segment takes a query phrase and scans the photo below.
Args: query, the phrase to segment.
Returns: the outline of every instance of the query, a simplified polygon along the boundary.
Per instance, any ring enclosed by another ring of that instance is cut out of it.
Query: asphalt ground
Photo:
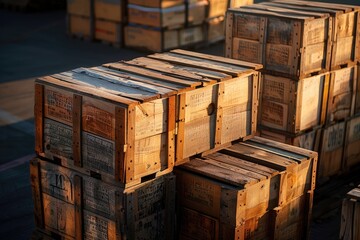
[[[99,43],[74,39],[66,35],[66,15],[64,10],[41,12],[18,12],[0,8],[0,158],[0,239],[29,239],[34,226],[33,207],[29,176],[29,161],[34,155],[34,130],[33,109],[34,95],[33,84],[36,77],[42,76],[80,67],[96,66],[108,62],[131,59],[135,57],[146,55],[146,53],[133,50],[117,48]],[[311,239],[337,239],[339,228],[339,208],[337,211],[321,216],[314,221],[312,226]],[[345,177],[334,183],[332,189],[341,188],[341,193],[333,193],[330,186],[329,194],[334,194],[328,198],[342,199],[343,193],[354,185],[360,183],[358,178]],[[196,51],[218,55],[223,55],[224,43],[222,42],[206,48],[195,49]],[[353,4],[360,4],[359,0],[326,0],[330,2]]]

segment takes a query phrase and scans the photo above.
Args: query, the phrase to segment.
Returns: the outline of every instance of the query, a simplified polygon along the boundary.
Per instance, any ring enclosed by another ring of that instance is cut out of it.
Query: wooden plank
[[[35,150],[37,154],[42,153],[43,151],[43,143],[44,141],[43,136],[43,132],[44,104],[44,86],[39,84],[35,84],[35,103],[34,107],[35,125]]]
[[[103,64],[102,66],[117,70],[125,71],[126,72],[135,73],[139,75],[144,76],[160,79],[162,81],[164,81],[181,85],[184,87],[191,88],[198,86],[202,85],[201,84],[200,82],[196,82],[188,81],[172,77],[167,76],[163,74],[141,68],[128,65],[119,62],[115,63]]]
[[[45,226],[44,219],[44,215],[42,201],[41,181],[40,170],[40,165],[36,158],[30,161],[30,176],[31,184],[32,194],[34,205],[34,209],[35,225],[40,228],[44,228]]]
[[[195,52],[180,49],[177,49],[169,51],[175,53],[176,53],[181,55],[194,57],[202,59],[214,61],[216,62],[229,64],[242,67],[247,67],[256,70],[260,70],[262,67],[262,65],[260,64],[249,63],[249,62],[232,59],[222,57],[211,55]]]
[[[301,1],[293,0],[287,1],[287,0],[283,2],[299,5],[301,5],[313,7],[318,7],[331,9],[336,10],[341,10],[347,12],[351,11],[354,7],[355,9],[359,8],[359,6],[344,4],[329,3],[323,2],[315,2]]]
[[[229,11],[226,13],[226,17],[225,34],[225,57],[229,58],[233,58],[232,54],[233,50],[233,36],[234,14]]]
[[[288,18],[300,20],[304,20],[310,18],[309,16],[296,15],[291,13],[283,12],[270,12],[259,9],[247,9],[243,7],[242,8],[232,9],[228,10],[234,13],[245,13],[243,14],[249,13],[258,15],[263,16],[271,16],[283,18]]]
[[[223,120],[222,122],[223,116],[223,100],[225,92],[224,90],[225,90],[224,84],[218,84],[217,87],[217,91],[216,110],[216,115],[215,130],[215,134],[214,147],[217,147],[223,144],[222,139],[222,134]]]
[[[295,2],[289,1],[291,2],[279,1],[276,1],[272,2],[264,2],[260,4],[269,6],[278,7],[285,7],[289,9],[296,10],[306,11],[317,12],[335,14],[339,13],[342,11],[332,9],[319,7],[313,6],[309,6],[305,4],[298,4],[298,6]]]
[[[185,113],[186,113],[185,109],[185,105],[186,95],[185,94],[181,94],[177,97],[179,98],[178,109],[179,113],[178,114],[177,125],[178,123],[177,127],[176,148],[176,163],[178,163],[182,161],[184,157],[183,158],[184,150],[185,128],[185,117],[186,117]]]
[[[72,138],[73,143],[72,147],[73,153],[73,157],[74,165],[78,167],[82,167],[82,154],[81,147],[82,143],[81,139],[82,123],[82,96],[74,94],[73,97],[73,140]]]
[[[83,206],[82,201],[83,203],[82,194],[82,179],[81,177],[76,175],[74,178],[74,190],[75,210],[75,238],[78,239],[83,239],[83,217],[82,212]]]
[[[355,188],[351,190],[347,193],[347,197],[358,201],[359,203],[360,199],[360,188]]]
[[[195,66],[209,70],[214,70],[228,74],[234,77],[239,76],[242,74],[247,73],[253,71],[253,70],[247,68],[232,66],[225,64],[221,64],[213,61],[205,60],[199,62],[197,58],[189,57],[171,53],[164,53],[162,54],[157,54],[149,55],[148,57],[166,61],[178,64],[189,66]]]
[[[255,73],[252,78],[252,103],[251,122],[251,134],[254,135],[256,134],[257,128],[258,123],[257,122],[258,116],[258,112],[259,106],[258,108],[259,103],[258,102],[260,98],[259,96],[260,80],[261,73]]]
[[[135,162],[135,108],[136,107],[132,106],[127,109],[127,141],[126,154],[124,160],[125,176],[126,182],[130,182],[134,180],[135,178],[134,174],[135,170],[134,168]]]
[[[117,107],[115,110],[115,149],[116,153],[115,162],[115,179],[122,182],[125,182],[125,172],[126,163],[125,165],[126,157],[126,139],[127,133],[126,129],[127,125],[127,110],[124,108]]]
[[[167,125],[167,129],[168,133],[167,138],[167,160],[168,158],[167,164],[167,168],[168,168],[172,169],[175,163],[175,149],[176,149],[175,145],[176,117],[176,100],[175,96],[173,96],[168,99],[168,105],[167,110],[168,114]]]

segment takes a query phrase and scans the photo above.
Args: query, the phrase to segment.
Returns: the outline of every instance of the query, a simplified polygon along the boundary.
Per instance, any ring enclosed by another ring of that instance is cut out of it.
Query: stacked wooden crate
[[[175,1],[161,0],[154,1],[138,0],[128,0],[128,20],[129,24],[125,30],[125,46],[132,47],[158,52],[175,48],[200,45],[221,41],[224,37],[224,16],[229,4],[237,6],[247,4],[252,0],[244,1],[202,0],[179,0]]]
[[[315,187],[317,154],[318,153],[258,137],[236,144],[217,152],[193,159],[174,170],[177,180],[179,231],[180,239],[307,239],[309,231],[309,223],[311,216],[313,191]]]
[[[88,39],[106,42],[118,47],[122,46],[123,40],[123,29],[125,18],[125,8],[124,0],[116,0],[112,1],[102,0],[68,0],[67,7],[68,5],[68,33],[72,36]]]
[[[355,188],[349,192],[348,193],[346,197],[343,201],[342,208],[341,221],[341,225],[339,239],[344,240],[348,239],[352,239],[355,240],[360,239],[360,227],[359,229],[360,223],[360,185],[356,188]]]
[[[174,235],[175,181],[172,172],[174,165],[188,161],[191,156],[213,149],[222,147],[235,140],[251,138],[256,132],[256,124],[259,76],[257,71],[262,65],[180,50],[167,53],[151,55],[125,62],[116,62],[90,68],[81,68],[37,79],[35,83],[35,114],[36,136],[35,146],[37,157],[31,164],[31,177],[37,227],[47,234],[64,239],[84,238],[91,239],[172,239]]]
[[[350,119],[356,115],[356,106],[359,77],[360,29],[359,6],[355,6],[292,0],[290,1],[278,1],[251,5],[229,10],[227,17],[226,42],[226,56],[233,58],[256,63],[260,63],[264,65],[259,105],[259,134],[265,137],[314,150],[319,152],[319,163],[318,178],[325,179],[339,173],[345,168],[360,161],[355,160],[350,164],[343,155],[345,145],[345,126],[348,122],[349,128],[354,128],[351,124],[357,120]],[[353,155],[353,159],[359,159],[359,150],[350,147],[349,154]],[[357,142],[359,138],[352,136],[348,142]]]

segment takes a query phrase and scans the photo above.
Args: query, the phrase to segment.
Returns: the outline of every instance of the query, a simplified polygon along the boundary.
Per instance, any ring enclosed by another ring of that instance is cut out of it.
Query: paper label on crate
[[[58,156],[64,157],[68,160],[72,160],[73,153],[72,148],[73,131],[72,128],[64,124],[45,118],[44,121],[44,145],[45,153],[49,153]]]
[[[72,124],[73,99],[72,95],[63,93],[59,91],[54,90],[50,88],[46,88],[45,93],[44,105],[45,111],[45,116],[48,117],[52,118],[56,120],[63,121]]]
[[[89,133],[83,132],[82,144],[83,154],[83,162],[84,166],[92,170],[97,172],[109,174],[114,176],[115,172],[114,173],[115,165],[115,146],[114,142],[97,136]]]
[[[357,117],[357,118],[350,120],[351,121],[347,124],[350,124],[349,131],[349,137],[348,141],[351,143],[360,140],[360,117]]]
[[[84,182],[83,187],[84,195],[83,200],[85,209],[92,209],[104,216],[108,218],[115,219],[115,210],[116,212],[115,206],[116,202],[115,201],[116,188],[105,183],[99,180],[89,177],[84,177]]]
[[[114,128],[115,130],[114,123],[115,121],[114,114],[110,112],[106,111],[95,106],[89,105],[91,104],[87,104],[83,106],[82,120],[83,118],[83,130],[86,131],[90,132],[105,138],[112,140],[114,140]]]
[[[42,192],[46,193],[52,196],[70,203],[74,203],[74,181],[73,183],[74,176],[74,172],[61,167],[57,165],[50,164],[46,164],[41,169],[41,180]]]
[[[335,74],[334,80],[333,91],[333,95],[335,95],[351,91],[354,77],[354,68],[350,67],[352,68],[347,68],[336,71],[332,74]]]
[[[268,18],[267,35],[267,42],[277,44],[292,45],[293,39],[293,30],[294,32],[293,25],[293,21],[286,19],[276,18],[270,17]]]
[[[232,54],[235,59],[247,61],[254,63],[262,63],[262,57],[263,53],[262,49],[262,44],[258,42],[250,41],[237,38],[233,38],[233,52]]]
[[[235,24],[233,36],[247,39],[252,40],[260,40],[260,32],[261,18],[257,16],[255,16],[244,14],[236,14],[235,17]]]
[[[345,131],[344,126],[345,126],[344,122],[343,122],[332,126],[324,130],[325,131],[323,141],[324,149],[326,152],[333,151],[335,150],[343,147],[344,137]]]

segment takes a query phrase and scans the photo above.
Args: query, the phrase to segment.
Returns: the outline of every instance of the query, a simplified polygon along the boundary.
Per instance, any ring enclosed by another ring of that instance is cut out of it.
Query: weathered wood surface
[[[360,231],[358,225],[359,227],[360,221],[360,190],[359,185],[358,187],[351,190],[343,200],[342,206],[341,219],[341,225],[340,230],[339,239],[343,240],[350,239],[359,239],[360,237]]]
[[[174,223],[173,219],[175,208],[175,177],[171,174],[165,175],[149,182],[125,189],[120,186],[107,184],[99,180],[60,166],[35,158],[31,163],[31,171],[33,194],[38,197],[36,203],[35,213],[39,218],[37,227],[56,233],[65,238],[83,237],[87,239],[121,239],[125,237],[132,239],[165,239],[172,238]]]
[[[346,122],[344,145],[343,160],[343,167],[345,171],[349,170],[351,167],[355,166],[360,163],[360,116],[355,116],[355,117],[348,119]]]

